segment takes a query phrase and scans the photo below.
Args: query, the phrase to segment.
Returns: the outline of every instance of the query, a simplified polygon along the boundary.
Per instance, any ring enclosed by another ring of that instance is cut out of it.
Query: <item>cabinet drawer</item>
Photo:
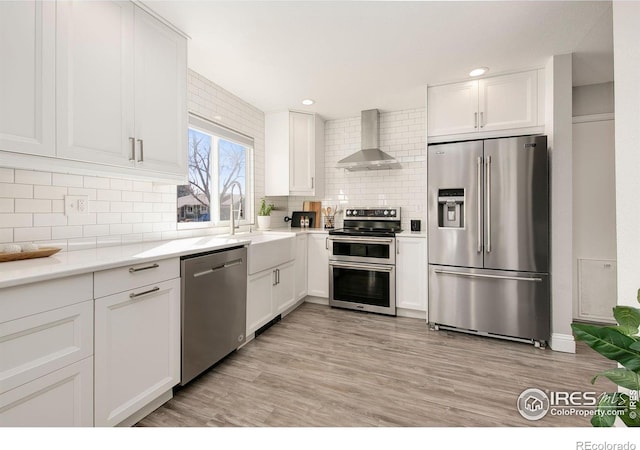
[[[68,366],[0,395],[0,427],[52,427],[93,426],[93,358],[89,357],[83,360]]]
[[[0,324],[0,394],[93,354],[93,301],[86,301],[81,303]]]
[[[0,290],[0,308],[2,312],[0,323],[6,322],[23,317],[67,306],[93,299],[93,284],[92,273],[68,277],[7,288]]]
[[[140,264],[133,264],[113,269],[101,271],[94,274],[94,298],[98,298],[148,285],[175,278],[180,277],[180,263],[179,258],[172,258],[162,260],[149,262]]]

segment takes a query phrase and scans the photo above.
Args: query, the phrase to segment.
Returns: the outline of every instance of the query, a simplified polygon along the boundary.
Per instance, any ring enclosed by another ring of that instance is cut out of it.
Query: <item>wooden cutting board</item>
[[[321,214],[321,202],[307,201],[303,201],[303,211],[311,211],[316,213],[315,215],[316,219],[314,222],[314,228],[320,228],[323,222],[323,218]]]

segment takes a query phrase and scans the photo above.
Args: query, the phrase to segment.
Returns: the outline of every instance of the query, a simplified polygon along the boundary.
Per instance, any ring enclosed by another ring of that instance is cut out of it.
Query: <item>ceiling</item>
[[[480,66],[490,67],[489,75],[544,66],[550,55],[574,52],[574,86],[613,81],[612,7],[609,1],[505,1],[501,2],[361,1],[146,1],[148,6],[189,35],[189,67],[266,113],[290,108],[316,112],[328,119],[358,116],[361,110],[377,108],[383,112],[424,107],[424,89],[425,85],[465,80],[470,69]],[[312,98],[317,102],[309,108],[300,104],[303,98]]]

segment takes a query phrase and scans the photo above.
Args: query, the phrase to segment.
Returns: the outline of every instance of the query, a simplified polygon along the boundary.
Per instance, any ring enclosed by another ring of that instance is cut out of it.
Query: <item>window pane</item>
[[[210,198],[211,176],[210,170],[211,160],[211,150],[212,136],[190,128],[189,133],[189,185],[178,186],[177,193],[178,197],[177,202],[177,218],[178,222],[207,222],[211,220],[210,215]]]
[[[234,185],[233,191],[234,209],[236,219],[242,219],[246,217],[246,205],[245,201],[246,195],[246,164],[247,152],[244,146],[221,138],[219,141],[219,189],[220,209],[219,214],[220,220],[230,220],[231,189]]]

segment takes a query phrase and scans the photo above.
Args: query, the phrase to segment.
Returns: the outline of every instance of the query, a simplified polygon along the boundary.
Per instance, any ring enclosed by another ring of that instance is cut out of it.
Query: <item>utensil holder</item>
[[[334,215],[325,215],[324,218],[324,228],[327,229],[333,229],[334,227]]]

